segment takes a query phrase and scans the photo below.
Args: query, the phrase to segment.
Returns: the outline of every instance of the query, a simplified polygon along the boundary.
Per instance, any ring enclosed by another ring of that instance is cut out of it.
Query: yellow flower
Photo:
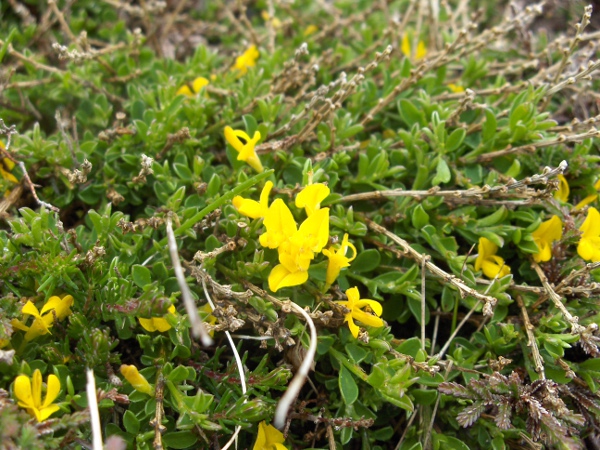
[[[559,186],[558,190],[554,194],[554,198],[562,202],[567,202],[569,197],[570,191],[569,185],[565,177],[560,173],[557,177],[559,181]]]
[[[249,67],[253,67],[256,65],[256,61],[260,55],[255,45],[251,45],[243,54],[236,58],[236,61],[232,69],[237,70],[242,74],[246,74]]]
[[[259,202],[249,199],[245,199],[240,196],[235,196],[232,202],[236,209],[242,214],[253,219],[264,218],[267,214],[269,209],[268,198],[273,185],[272,181],[267,181],[261,193]]]
[[[590,207],[588,211],[588,216],[581,226],[580,229],[583,233],[577,248],[578,254],[586,261],[591,260],[592,262],[596,262],[600,261],[600,214],[596,208]]]
[[[127,365],[123,364],[120,368],[120,372],[125,378],[137,391],[153,396],[154,394],[154,389],[146,379],[144,376],[140,374],[137,368],[133,365]]]
[[[558,216],[554,215],[549,220],[542,222],[538,228],[531,234],[538,248],[539,252],[533,255],[534,260],[537,262],[545,262],[550,260],[552,256],[552,244],[553,242],[562,238],[562,230],[563,224],[561,220]]]
[[[287,450],[283,444],[285,439],[281,432],[271,425],[267,425],[265,421],[259,422],[257,439],[253,447],[253,450]]]
[[[256,153],[255,148],[256,143],[260,140],[261,136],[260,132],[256,131],[251,139],[247,133],[241,130],[234,130],[227,125],[224,130],[224,134],[227,141],[238,153],[237,160],[246,162],[247,163],[258,172],[263,172],[263,167]],[[240,138],[245,139],[245,144],[240,139]]]
[[[273,268],[268,279],[270,289],[274,292],[282,288],[303,284],[308,278],[308,270],[311,260],[314,259],[315,253],[319,253],[326,244],[329,238],[329,208],[318,209],[301,224],[300,228],[278,246],[280,264]]]
[[[306,37],[318,31],[318,27],[316,25],[310,24],[312,25],[308,25],[303,32],[303,36]]]
[[[461,93],[465,91],[465,88],[459,85],[452,83],[450,83],[447,85],[450,90],[455,93]]]
[[[336,301],[336,303],[350,310],[345,317],[345,322],[347,322],[352,335],[357,339],[359,331],[359,326],[354,323],[354,320],[357,320],[368,326],[377,327],[382,327],[384,324],[383,320],[379,317],[382,313],[382,307],[380,303],[376,301],[368,299],[360,299],[360,295],[357,287],[354,287],[347,290],[346,294],[349,300],[345,301]],[[361,309],[368,306],[375,315],[374,315]]]
[[[478,253],[479,253],[475,263],[475,270],[483,270],[483,272],[488,278],[492,279],[497,277],[501,278],[509,274],[510,274],[510,267],[505,265],[503,258],[496,255],[498,248],[499,247],[485,237],[481,237],[479,240]]]
[[[354,245],[348,241],[348,233],[344,234],[342,242],[339,249],[336,252],[333,247],[322,251],[323,254],[329,258],[326,276],[326,284],[328,288],[338,277],[342,268],[348,267],[350,266],[350,262],[354,260],[357,254],[357,251]],[[345,257],[348,248],[352,249],[353,253],[351,257]]]
[[[589,195],[587,196],[576,205],[573,209],[574,210],[582,209],[584,207],[593,202],[597,200],[598,196],[597,192],[596,194]],[[597,191],[600,190],[600,178],[594,185],[594,187]]]
[[[42,422],[55,412],[60,409],[58,405],[53,404],[60,392],[60,381],[57,376],[52,374],[48,376],[46,394],[44,401],[42,403],[42,376],[40,370],[36,368],[31,379],[25,375],[20,375],[15,379],[14,388],[14,393],[18,401],[19,406],[26,409],[29,414],[37,419],[38,422]]]
[[[67,295],[62,298],[55,296],[50,297],[40,312],[30,300],[22,308],[22,314],[33,316],[34,320],[31,326],[27,326],[22,322],[17,319],[12,319],[11,324],[16,328],[26,332],[24,339],[28,342],[39,336],[50,333],[50,328],[54,323],[54,317],[56,316],[57,320],[62,320],[71,314],[70,306],[72,305],[74,299],[71,295]]]
[[[150,332],[154,332],[156,331],[163,332],[167,331],[172,328],[168,321],[163,317],[154,317],[149,319],[143,318],[138,318],[141,326],[146,330]],[[176,309],[174,305],[171,305],[168,309],[168,313],[174,316],[176,312]]]
[[[319,183],[307,185],[296,197],[295,202],[296,207],[305,209],[307,216],[309,216],[320,208],[320,203],[330,194],[330,189],[325,184]]]
[[[177,90],[175,95],[183,95],[189,97],[191,97],[200,92],[202,88],[209,84],[209,80],[203,77],[198,77],[194,79],[191,85],[185,84]]]
[[[273,249],[278,247],[297,231],[297,225],[290,210],[282,199],[276,199],[270,206],[264,219],[264,225],[267,231],[258,238],[263,247],[267,247]]]
[[[199,308],[199,310],[201,313],[202,320],[206,323],[213,325],[217,322],[217,318],[210,313],[213,311],[210,305],[210,304],[206,303],[206,304]],[[214,330],[210,330],[209,334],[212,338],[214,335]]]
[[[411,39],[408,34],[405,33],[402,38],[401,47],[402,52],[406,57],[410,58],[412,54],[412,46]],[[423,41],[419,40],[416,49],[415,60],[419,60],[425,57],[427,53],[426,47]]]

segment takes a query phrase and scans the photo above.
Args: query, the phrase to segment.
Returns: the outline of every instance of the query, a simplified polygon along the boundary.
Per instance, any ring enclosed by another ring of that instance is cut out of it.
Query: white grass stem
[[[98,406],[94,373],[92,369],[87,369],[86,373],[87,375],[87,380],[86,389],[88,401],[88,406],[90,413],[90,418],[93,440],[93,445],[92,446],[93,450],[103,450],[103,445],[101,431],[101,426]]]
[[[205,347],[212,345],[213,341],[207,331],[200,317],[195,303],[193,299],[180,262],[177,245],[173,231],[171,218],[167,216],[166,223],[166,229],[168,240],[168,246],[175,274],[182,294],[182,298],[189,318],[193,337],[199,339]]]
[[[311,369],[316,351],[317,347],[317,332],[313,321],[307,312],[299,306],[292,302],[289,302],[290,307],[297,312],[301,313],[309,325],[311,337],[309,347],[304,360],[298,370],[296,374],[290,383],[287,390],[280,400],[276,409],[273,423],[275,427],[281,430],[285,424],[289,409],[298,396],[301,389]]]
[[[242,392],[245,396],[247,392],[246,377],[241,358],[233,340],[231,333],[227,330],[224,331],[231,347],[240,377]],[[202,277],[202,284],[206,300],[214,312],[215,306],[213,303],[207,288],[206,281],[206,277]],[[238,435],[241,430],[241,426],[236,426],[234,433],[221,450],[227,450],[236,440]],[[244,397],[244,404],[248,400]]]

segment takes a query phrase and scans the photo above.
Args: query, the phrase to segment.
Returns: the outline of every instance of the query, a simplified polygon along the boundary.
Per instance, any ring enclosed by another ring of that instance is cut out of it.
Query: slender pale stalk
[[[312,366],[317,346],[317,332],[313,321],[306,311],[294,303],[290,301],[289,306],[304,317],[308,324],[310,329],[311,339],[305,358],[282,398],[280,400],[276,409],[273,424],[278,429],[283,429],[290,407],[297,397],[307,377]]]
[[[175,274],[182,294],[182,298],[189,318],[193,337],[200,339],[203,345],[207,347],[212,345],[213,341],[209,335],[200,317],[195,303],[191,295],[191,292],[187,284],[183,270],[180,261],[175,236],[173,231],[171,218],[167,216],[166,223],[166,228],[168,240],[168,246]]]
[[[92,446],[93,450],[103,450],[103,446],[101,430],[101,425],[98,406],[94,373],[92,369],[86,369],[87,380],[86,389],[88,401],[88,407],[90,411],[90,418],[93,440],[93,445]]]

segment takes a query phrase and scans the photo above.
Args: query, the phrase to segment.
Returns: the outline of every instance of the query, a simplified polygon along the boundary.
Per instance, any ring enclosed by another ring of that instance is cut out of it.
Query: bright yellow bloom
[[[303,32],[303,36],[306,37],[318,31],[318,27],[316,25],[310,24],[312,25],[308,25]]]
[[[410,58],[412,54],[412,44],[409,35],[405,33],[402,38],[401,47],[401,51],[406,57]],[[419,40],[417,45],[416,52],[414,59],[419,60],[425,57],[427,53],[427,49],[423,41]]]
[[[6,180],[12,183],[18,183],[18,180],[11,172],[15,166],[14,162],[7,158],[3,158],[0,164],[0,176]]]
[[[562,202],[567,202],[570,192],[570,188],[568,183],[565,177],[560,173],[557,177],[559,181],[559,186],[558,190],[554,194],[554,198]]]
[[[251,45],[243,54],[236,58],[235,65],[231,68],[238,71],[242,74],[246,74],[249,67],[253,67],[256,65],[256,61],[260,55],[255,45]]]
[[[186,84],[182,86],[177,90],[175,95],[183,95],[188,97],[192,97],[196,94],[200,92],[201,89],[209,84],[209,80],[203,77],[198,77],[194,79],[191,85]]]
[[[149,319],[143,318],[138,318],[141,326],[146,330],[150,332],[163,332],[167,331],[172,328],[168,321],[163,317],[154,317]],[[174,316],[176,312],[176,309],[174,305],[171,305],[168,309],[168,313]]]
[[[10,321],[14,328],[19,329],[26,332],[24,339],[28,342],[39,336],[50,333],[50,328],[54,323],[54,316],[58,320],[62,320],[68,316],[71,312],[70,307],[73,303],[73,296],[67,295],[61,299],[59,296],[51,296],[40,312],[36,306],[29,300],[22,308],[22,314],[33,316],[34,320],[30,327],[17,319]]]
[[[510,274],[510,267],[505,264],[503,258],[497,255],[498,246],[485,237],[481,237],[479,240],[478,253],[479,253],[475,263],[475,270],[483,270],[483,272],[488,278],[493,279],[497,276],[500,278]]]
[[[265,421],[259,422],[257,439],[253,447],[253,450],[288,450],[283,444],[285,440],[284,436],[281,432],[271,425],[267,425]]]
[[[588,216],[579,229],[583,233],[577,248],[577,252],[584,260],[589,261],[596,262],[600,261],[600,214],[596,208],[590,207],[588,211]]]
[[[368,299],[360,299],[360,295],[357,287],[354,287],[347,290],[346,294],[349,300],[345,301],[336,301],[335,303],[341,305],[350,310],[345,317],[345,322],[347,322],[352,335],[357,339],[359,331],[359,326],[354,323],[354,320],[357,320],[368,326],[377,327],[382,327],[384,324],[383,320],[379,317],[382,313],[382,307],[380,303],[376,301]],[[375,315],[361,310],[368,306]]]
[[[587,196],[576,205],[573,209],[574,210],[582,209],[584,207],[593,202],[597,200],[598,196],[597,192],[596,194],[592,194]],[[594,185],[594,187],[597,191],[600,190],[600,178]]]
[[[29,414],[37,419],[38,422],[42,422],[55,412],[60,409],[58,405],[53,404],[60,392],[60,381],[57,376],[52,374],[48,376],[46,394],[44,401],[42,403],[42,376],[40,370],[36,368],[31,379],[25,375],[20,375],[15,379],[14,388],[14,393],[18,401],[19,406],[26,409]]]
[[[304,221],[298,230],[286,240],[281,243],[278,249],[280,264],[274,267],[271,272],[268,279],[269,283],[269,288],[274,292],[284,287],[296,286],[302,284],[307,281],[310,262],[314,259],[315,253],[319,253],[327,243],[329,236],[329,208],[325,208],[318,210]]]
[[[447,85],[450,90],[455,93],[460,93],[465,92],[465,88],[459,85],[452,83],[450,83]]]
[[[552,256],[552,242],[562,239],[562,232],[563,224],[559,216],[553,215],[551,219],[543,222],[540,225],[532,234],[532,236],[538,248],[539,252],[533,255],[534,260],[537,262],[545,262],[550,260]]]
[[[348,267],[350,266],[350,262],[354,260],[357,254],[357,251],[354,245],[348,241],[348,236],[347,232],[344,236],[339,248],[337,251],[332,247],[328,249],[323,250],[322,253],[329,258],[326,276],[326,284],[328,288],[338,277],[342,268]],[[346,253],[348,248],[352,249],[352,257],[346,257]]]
[[[123,364],[120,368],[120,372],[125,378],[137,391],[153,396],[154,394],[154,389],[146,379],[143,375],[140,374],[137,368],[133,365],[127,365]]]
[[[259,202],[249,199],[245,199],[240,196],[235,196],[232,202],[236,209],[242,214],[253,219],[264,218],[267,214],[269,209],[268,198],[274,184],[270,181],[267,181],[261,192]]]
[[[330,190],[324,183],[314,183],[316,184],[311,184],[303,188],[301,192],[296,196],[295,203],[296,207],[305,209],[307,216],[309,216],[320,208],[320,203],[330,194]]]
[[[251,139],[247,133],[241,130],[234,130],[227,125],[224,130],[224,134],[227,141],[238,153],[237,160],[246,162],[259,173],[263,172],[263,167],[256,153],[255,148],[256,143],[260,140],[261,136],[260,132],[256,131]],[[240,138],[245,139],[245,144],[240,139]]]
[[[270,206],[264,219],[264,225],[266,229],[265,233],[261,234],[259,240],[262,246],[274,249],[278,247],[297,231],[297,225],[290,210],[282,199],[276,199]]]

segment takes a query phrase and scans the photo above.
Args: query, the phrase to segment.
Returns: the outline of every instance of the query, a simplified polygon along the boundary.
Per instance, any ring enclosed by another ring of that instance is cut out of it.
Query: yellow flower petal
[[[14,386],[14,392],[20,406],[24,408],[30,408],[34,404],[33,399],[31,385],[31,381],[29,377],[25,375],[20,375],[15,379]]]
[[[565,177],[561,174],[560,173],[557,177],[559,181],[559,188],[554,194],[554,198],[562,202],[567,202],[570,192],[570,188],[568,183]]]
[[[277,450],[283,450],[287,448],[283,444],[285,440],[284,436],[281,432],[271,425],[268,425],[263,421],[259,423],[258,429],[258,433],[256,441],[253,447],[253,450],[273,450],[274,447]]]
[[[586,197],[574,206],[573,210],[578,210],[597,200],[598,196],[598,194],[593,194]]]
[[[125,364],[120,367],[120,372],[125,378],[137,391],[153,396],[154,394],[154,389],[149,383],[144,376],[140,374],[137,368],[133,365],[125,365]]]
[[[539,252],[533,256],[536,262],[542,262],[549,261],[552,255],[551,252],[553,242],[562,239],[562,230],[563,226],[562,222],[558,216],[554,215],[551,219],[543,222],[540,225],[532,234],[534,241],[538,247]]]
[[[278,247],[297,231],[297,226],[292,214],[287,206],[282,199],[276,199],[271,205],[264,220],[266,231],[259,238],[261,245],[273,249]]]
[[[300,271],[292,272],[287,269],[283,264],[279,264],[272,269],[268,277],[269,289],[274,292],[282,288],[301,285],[308,280],[308,271]]]
[[[325,185],[321,183],[316,183],[307,186],[296,196],[295,203],[296,207],[300,208],[304,208],[308,216],[320,208],[320,203],[330,194],[330,189]]]

